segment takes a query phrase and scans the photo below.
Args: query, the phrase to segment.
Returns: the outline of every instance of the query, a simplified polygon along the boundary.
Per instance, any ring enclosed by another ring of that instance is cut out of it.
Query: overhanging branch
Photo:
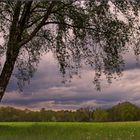
[[[49,7],[46,13],[45,14],[43,19],[42,20],[37,26],[31,34],[24,40],[19,43],[19,46],[22,46],[30,41],[36,34],[41,28],[42,27],[46,24],[45,23],[52,11],[52,10],[56,3],[56,1],[52,1],[52,2]]]
[[[74,28],[84,29],[89,30],[93,30],[95,29],[90,26],[89,27],[79,26],[74,25],[64,22],[53,21],[51,22],[45,22],[45,25],[50,24],[57,24],[66,26]]]

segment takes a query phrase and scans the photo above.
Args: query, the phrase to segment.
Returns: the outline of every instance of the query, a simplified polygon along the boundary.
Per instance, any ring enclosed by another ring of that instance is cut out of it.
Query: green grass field
[[[29,123],[25,122],[19,123],[13,123],[9,122],[11,123],[0,123],[0,140],[140,140],[140,122],[127,122],[119,123],[121,122],[113,123]]]

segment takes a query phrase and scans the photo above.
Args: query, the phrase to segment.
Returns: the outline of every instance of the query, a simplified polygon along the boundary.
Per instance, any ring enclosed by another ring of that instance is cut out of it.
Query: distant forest
[[[3,122],[11,122],[9,121],[16,122],[14,121],[19,122],[31,122],[29,121],[36,122],[105,122],[112,121],[110,122],[119,121],[140,121],[140,108],[133,104],[129,102],[124,102],[116,105],[109,109],[104,109],[98,108],[94,110],[90,108],[82,108],[75,111],[65,110],[58,111],[46,110],[43,108],[39,111],[32,111],[27,109],[23,110],[18,109],[11,107],[1,107],[0,110],[0,121]]]

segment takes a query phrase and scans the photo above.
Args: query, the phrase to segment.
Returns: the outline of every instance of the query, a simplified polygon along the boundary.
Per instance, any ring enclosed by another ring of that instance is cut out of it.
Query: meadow
[[[3,122],[5,123],[0,123],[0,140],[140,140],[140,122],[123,122],[103,123],[72,123],[66,122],[68,123],[62,122],[55,122],[51,123],[45,122],[39,123],[41,122]]]

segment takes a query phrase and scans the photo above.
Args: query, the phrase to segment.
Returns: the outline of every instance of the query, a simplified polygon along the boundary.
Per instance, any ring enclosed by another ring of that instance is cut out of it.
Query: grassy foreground
[[[136,122],[110,123],[29,123],[25,122],[19,123],[13,123],[9,122],[11,123],[0,123],[0,140],[140,140],[140,122]]]

